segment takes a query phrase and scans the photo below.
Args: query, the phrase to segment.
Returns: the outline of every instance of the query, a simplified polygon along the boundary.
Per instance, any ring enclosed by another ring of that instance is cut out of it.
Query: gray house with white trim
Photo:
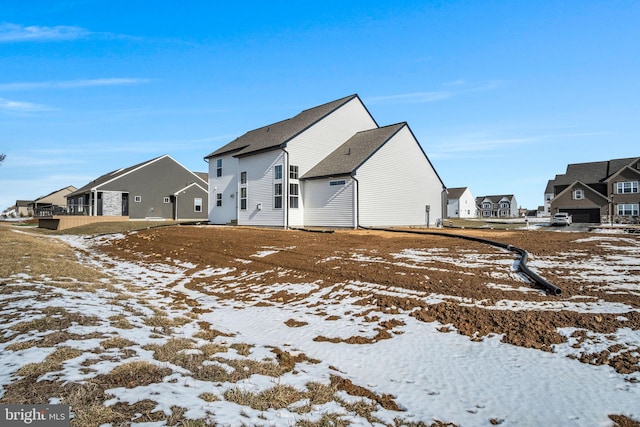
[[[168,155],[164,155],[129,167],[116,170],[100,176],[67,196],[67,210],[69,214],[96,216],[118,216],[136,219],[207,220],[208,206],[208,182],[199,175],[189,170]]]
[[[289,119],[253,130],[207,155],[205,159],[209,164],[209,222],[216,224],[231,224],[283,227],[301,227],[418,226],[436,225],[442,218],[446,201],[444,184],[406,122],[380,128],[358,96],[352,95],[304,111]]]

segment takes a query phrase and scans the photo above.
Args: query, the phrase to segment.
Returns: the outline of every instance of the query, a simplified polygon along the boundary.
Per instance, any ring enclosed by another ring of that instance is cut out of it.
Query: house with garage
[[[476,216],[483,219],[494,218],[513,218],[518,217],[518,208],[515,196],[513,195],[489,195],[476,198],[476,204],[478,215]]]
[[[447,188],[447,218],[475,218],[477,215],[477,211],[475,199],[468,187]]]
[[[573,216],[573,222],[590,223],[604,223],[608,222],[625,223],[640,223],[640,193],[639,189],[640,175],[640,158],[623,158],[603,161],[572,164],[568,165],[565,174],[558,175],[548,183],[546,192],[552,197],[549,202],[551,214],[559,212],[567,212]]]
[[[168,155],[164,155],[129,167],[114,170],[99,177],[67,195],[67,210],[69,214],[97,217],[120,217],[124,219],[161,219],[206,221],[208,209],[208,185],[206,176],[192,172]]]
[[[209,222],[215,224],[234,224],[291,228],[304,227],[414,226],[434,225],[442,218],[446,201],[445,186],[406,122],[380,127],[366,108],[358,95],[351,95],[301,112],[291,118],[250,131],[204,157],[209,164]]]

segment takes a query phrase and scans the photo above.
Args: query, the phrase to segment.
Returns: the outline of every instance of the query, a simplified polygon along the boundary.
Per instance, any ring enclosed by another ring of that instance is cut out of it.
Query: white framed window
[[[170,203],[170,197],[164,197],[163,203],[164,202],[166,204]]]
[[[216,160],[216,175],[217,177],[221,177],[223,173],[222,166],[223,162],[221,158],[220,158]]]
[[[222,193],[216,193],[216,206],[218,207],[222,207]]]
[[[282,197],[283,199],[282,190],[282,183],[276,183],[274,186],[274,208],[277,209],[281,209],[282,207]]]
[[[134,196],[134,202],[138,203],[142,202],[142,196]]]
[[[194,198],[194,212],[202,212],[202,198]]]
[[[291,183],[289,186],[289,204],[290,208],[296,208],[296,210],[299,206],[298,204],[299,202],[299,184],[295,183]]]
[[[240,173],[240,184],[246,184],[247,182],[247,173],[248,172],[244,171]]]
[[[346,181],[344,180],[338,180],[334,181],[330,181],[329,184],[331,186],[342,186],[346,184]]]
[[[247,188],[245,187],[241,187],[240,190],[240,209],[242,210],[246,210],[247,208]]]
[[[617,182],[616,185],[616,193],[618,194],[633,193],[638,193],[638,181],[631,181],[627,182]]]
[[[501,202],[500,205],[501,208],[509,208],[509,204],[510,206],[509,202]]]
[[[638,216],[639,214],[639,204],[617,204],[617,215],[622,216]]]
[[[573,191],[573,200],[580,200],[584,199],[584,190],[582,189],[577,189]]]
[[[486,210],[482,212],[483,216],[488,217],[492,216],[491,215],[491,211],[490,210]]]
[[[491,203],[489,202],[484,202],[482,205],[483,209],[491,209]]]
[[[299,168],[298,166],[290,165],[289,168],[289,175],[290,179],[295,179],[297,180],[299,176]]]
[[[274,167],[274,179],[277,180],[281,180],[282,178],[282,165],[277,165],[275,166]]]

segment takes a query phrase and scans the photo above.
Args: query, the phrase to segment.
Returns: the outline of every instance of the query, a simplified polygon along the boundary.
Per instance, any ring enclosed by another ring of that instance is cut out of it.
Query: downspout
[[[174,217],[177,222],[178,218],[178,193],[174,194]]]
[[[359,182],[355,176],[355,174],[352,174],[351,176],[355,183],[354,198],[356,204],[355,209],[355,215],[356,219],[354,228],[357,229],[361,227],[360,224],[360,217],[359,212],[360,214],[359,192]]]
[[[285,200],[283,200],[283,206],[285,210],[284,221],[284,229],[289,229],[289,173],[290,175],[289,168],[289,154],[283,146],[282,150],[285,155],[285,169],[283,172],[284,179],[283,180],[284,184],[283,185],[283,196]]]

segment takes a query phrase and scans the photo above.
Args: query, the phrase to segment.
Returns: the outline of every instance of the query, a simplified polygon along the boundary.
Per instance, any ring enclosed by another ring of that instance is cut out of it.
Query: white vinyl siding
[[[284,227],[285,212],[284,205],[286,195],[285,191],[287,182],[283,173],[282,179],[275,179],[275,166],[282,166],[284,172],[284,152],[280,150],[275,150],[239,158],[239,170],[247,171],[247,209],[239,210],[238,225],[274,226]],[[274,189],[276,183],[281,183],[283,191],[283,208],[277,209],[274,205]]]
[[[438,219],[442,219],[442,183],[406,125],[357,170],[356,177],[359,183],[360,226],[425,225],[428,216],[430,225],[435,225]],[[429,214],[426,213],[426,206],[429,206]]]
[[[227,224],[237,219],[237,199],[236,194],[238,190],[238,160],[229,155],[219,158],[224,165],[222,176],[217,177],[218,165],[217,160],[211,159],[209,163],[209,213],[208,218],[210,223],[217,224]],[[218,206],[217,194],[221,194],[220,205],[222,206]]]
[[[335,180],[326,179],[308,180],[304,182],[304,192],[305,196],[304,201],[305,208],[304,217],[304,222],[306,226],[349,227],[356,227],[354,197],[354,191],[355,183],[351,178],[345,180],[344,185],[330,185],[330,182]]]
[[[287,150],[290,155],[290,164],[298,166],[299,176],[303,176],[310,169],[359,131],[377,128],[375,121],[374,121],[358,99],[356,97],[287,143]]]

